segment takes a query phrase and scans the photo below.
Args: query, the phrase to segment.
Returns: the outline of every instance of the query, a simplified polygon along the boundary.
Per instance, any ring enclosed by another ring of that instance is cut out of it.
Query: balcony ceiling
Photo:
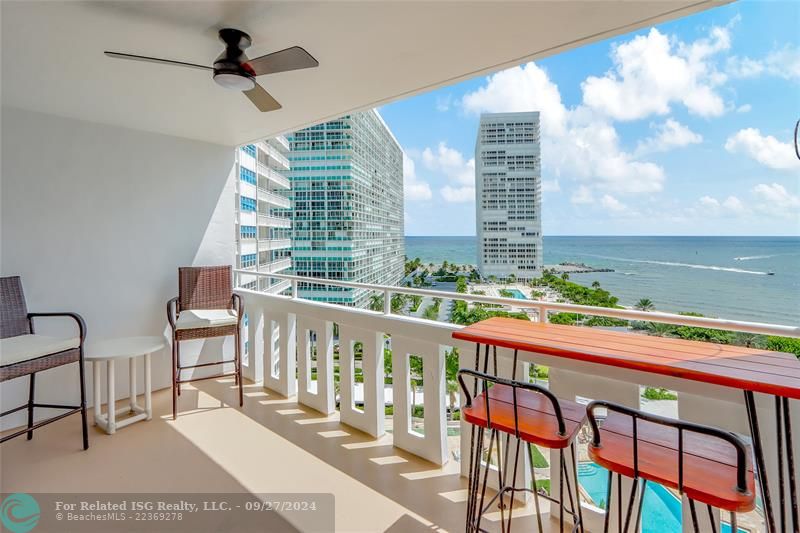
[[[228,145],[235,145],[288,131],[462,80],[719,5],[727,0],[671,0],[639,2],[612,0],[608,1],[446,2],[262,2],[206,1],[54,2],[2,1],[2,103],[9,106],[119,126]],[[254,41],[248,56],[254,57],[294,45],[302,45],[320,61],[320,68],[259,77],[259,82],[283,104],[283,110],[261,114],[243,95],[220,88],[202,71],[105,58],[104,49],[210,65],[222,49],[215,32],[220,27],[237,27],[250,33]]]

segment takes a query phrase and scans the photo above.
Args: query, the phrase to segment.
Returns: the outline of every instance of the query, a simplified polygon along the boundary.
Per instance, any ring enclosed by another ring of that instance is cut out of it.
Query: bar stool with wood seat
[[[713,531],[716,531],[712,508],[731,512],[731,531],[737,532],[737,512],[750,512],[755,506],[754,478],[749,448],[739,436],[725,430],[654,415],[606,401],[592,401],[586,408],[593,436],[587,450],[591,460],[609,470],[606,509],[611,510],[612,484],[613,474],[617,473],[618,530],[626,532],[632,520],[634,501],[639,498],[633,530],[638,532],[646,484],[650,481],[675,489],[688,498],[694,532],[699,532],[699,527],[695,502],[706,504]],[[621,476],[633,479],[623,528]],[[610,511],[605,515],[604,532],[609,530]],[[606,409],[607,415],[601,419],[598,409]]]
[[[232,271],[229,265],[217,266],[179,267],[179,296],[171,299],[167,304],[167,316],[172,332],[172,363],[173,421],[177,416],[177,398],[181,393],[181,384],[195,381],[233,376],[235,384],[238,388],[239,407],[243,406],[243,397],[241,373],[241,327],[244,309],[241,297],[233,292]],[[223,359],[191,365],[182,365],[180,357],[180,341],[212,338],[225,336],[234,336],[234,359]],[[221,365],[233,364],[232,373],[223,371],[217,374],[195,378],[183,378],[182,370]]]
[[[560,530],[563,531],[565,512],[572,517],[572,531],[583,530],[576,468],[568,469],[565,460],[565,449],[570,448],[574,465],[576,460],[575,439],[586,418],[585,408],[575,402],[558,399],[548,390],[532,383],[506,379],[468,369],[458,371],[458,379],[466,399],[462,412],[462,419],[477,428],[477,438],[472,439],[467,507],[466,532],[486,531],[480,527],[482,518],[498,499],[503,531],[510,530],[515,492],[533,492],[539,533],[543,531],[539,502],[539,496],[559,505]],[[532,445],[559,451],[559,499],[537,491]],[[520,446],[524,442],[527,450],[533,487],[515,487]],[[498,492],[485,503],[485,498],[490,469],[489,464],[495,444],[497,448],[497,470]],[[464,380],[465,376],[474,378],[481,386],[481,393],[471,395]],[[486,466],[481,482],[481,469],[484,453],[484,433],[487,429],[490,433]],[[509,437],[516,437],[516,444],[513,462],[508,463]],[[507,435],[505,461],[500,459],[500,434]],[[508,519],[506,528],[504,496],[510,492]],[[565,509],[565,486],[570,505],[569,511]],[[514,469],[508,482],[509,463]]]

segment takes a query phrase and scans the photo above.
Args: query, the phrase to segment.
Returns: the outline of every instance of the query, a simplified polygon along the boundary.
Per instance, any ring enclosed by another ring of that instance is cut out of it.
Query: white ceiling
[[[2,12],[2,105],[222,144],[235,145],[281,133],[509,66],[722,4],[729,0],[621,0],[481,2],[352,2],[124,1],[120,2],[0,1]],[[282,110],[260,114],[242,94],[220,88],[202,71],[105,58],[104,49],[210,65],[223,48],[215,34],[220,27],[235,27],[251,33],[254,43],[247,53],[252,58],[293,45],[301,45],[319,60],[320,68],[259,77],[259,82],[284,105]]]

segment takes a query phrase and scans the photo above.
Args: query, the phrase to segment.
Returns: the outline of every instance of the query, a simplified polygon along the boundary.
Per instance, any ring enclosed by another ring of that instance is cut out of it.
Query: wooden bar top
[[[508,318],[494,317],[464,328],[451,334],[455,339],[611,366],[629,369],[796,399],[800,399],[800,360],[793,354],[702,342],[591,328],[532,322]]]

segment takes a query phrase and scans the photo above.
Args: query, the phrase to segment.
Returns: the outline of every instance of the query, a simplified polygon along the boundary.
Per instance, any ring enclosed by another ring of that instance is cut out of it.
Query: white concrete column
[[[448,461],[446,438],[444,347],[425,341],[392,335],[392,367],[394,412],[393,417],[393,433],[394,445],[437,464],[443,464]],[[409,362],[409,355],[421,356],[423,361],[424,436],[411,430],[411,408]]]
[[[359,329],[348,326],[339,325],[340,401],[340,412],[341,422],[352,426],[374,437],[378,437],[384,434],[384,423],[385,415],[383,333]],[[354,345],[358,342],[362,343],[362,367],[364,398],[363,409],[357,409],[354,403],[355,375],[355,360]]]
[[[294,396],[297,392],[296,365],[296,315],[289,313],[275,313],[264,311],[264,326],[261,331],[264,345],[264,387],[274,391],[288,398]]]
[[[335,410],[333,375],[333,322],[301,316],[297,320],[298,381],[297,386],[298,402],[313,408],[326,415],[333,414]],[[311,365],[312,349],[316,345],[316,356],[317,378],[314,382],[311,378]],[[315,336],[315,343],[311,341],[312,331]]]

